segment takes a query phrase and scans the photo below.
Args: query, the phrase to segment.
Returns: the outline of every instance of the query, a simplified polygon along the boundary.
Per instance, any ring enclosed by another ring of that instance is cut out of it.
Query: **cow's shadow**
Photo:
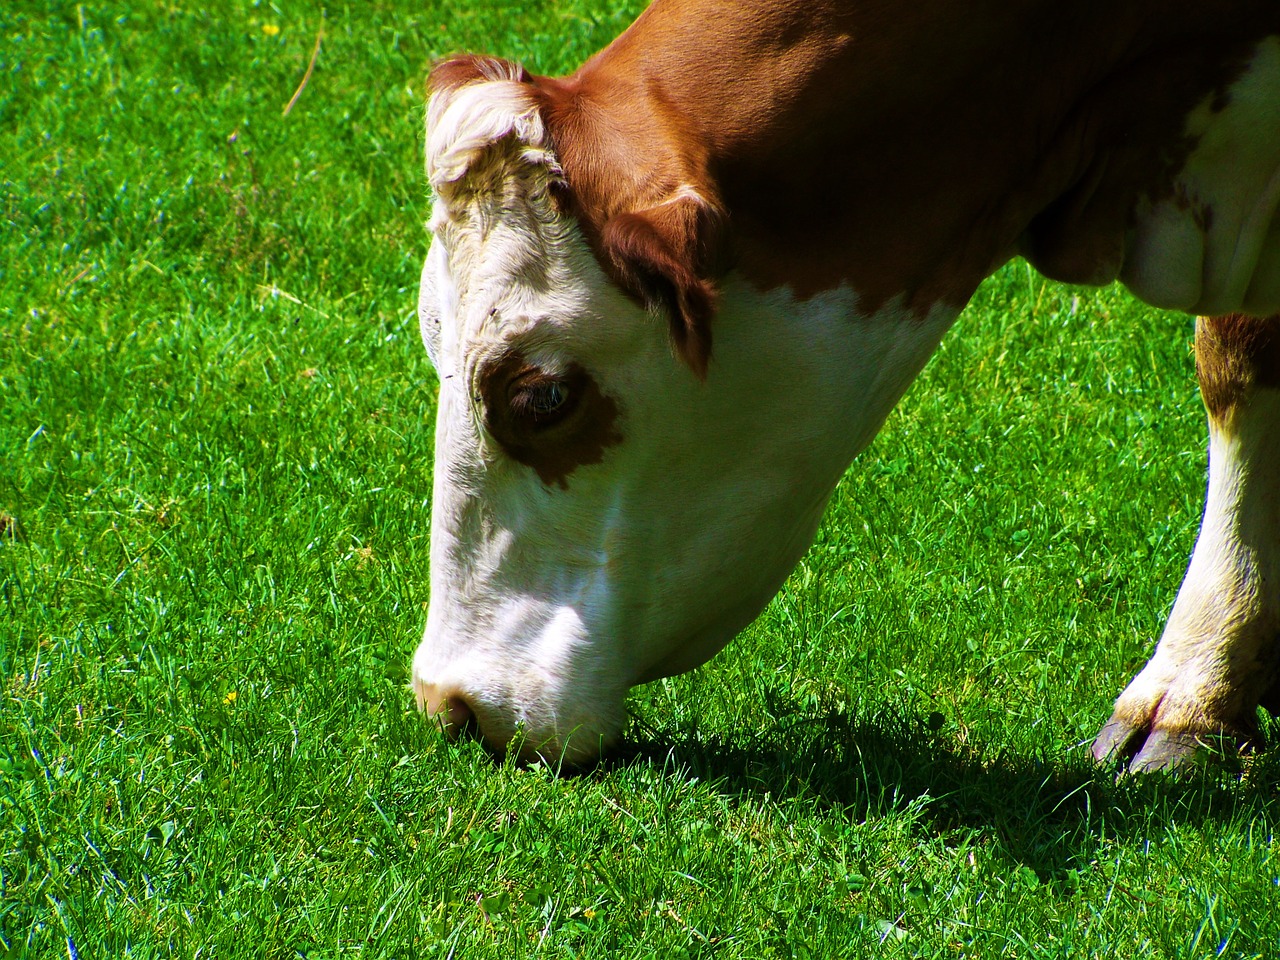
[[[775,730],[737,742],[707,737],[691,729],[646,734],[633,725],[632,735],[604,762],[603,771],[646,765],[663,770],[664,776],[698,779],[734,798],[805,799],[855,823],[907,809],[937,833],[975,829],[996,833],[1004,850],[1045,880],[1063,877],[1106,838],[1152,838],[1170,823],[1262,819],[1270,823],[1280,818],[1280,751],[1275,744],[1248,758],[1209,757],[1175,774],[1129,776],[1093,763],[1083,747],[1073,758],[1054,762],[961,744],[944,730],[933,731],[928,717],[908,714],[881,714],[871,717],[835,711],[805,715],[797,711]]]

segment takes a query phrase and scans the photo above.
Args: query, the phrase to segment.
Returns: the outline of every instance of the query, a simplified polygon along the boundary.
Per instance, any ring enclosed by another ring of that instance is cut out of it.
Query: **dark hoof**
[[[1155,730],[1147,738],[1129,765],[1129,771],[1134,774],[1173,770],[1182,766],[1192,759],[1204,744],[1200,735],[1192,732],[1174,732],[1162,730]]]
[[[1097,763],[1106,763],[1116,760],[1126,760],[1139,750],[1142,738],[1146,737],[1147,727],[1137,726],[1113,717],[1102,729],[1097,736],[1092,747],[1092,755]]]
[[[1092,755],[1098,763],[1124,762],[1129,773],[1141,774],[1175,770],[1186,766],[1199,754],[1205,753],[1227,758],[1246,752],[1252,745],[1252,738],[1235,730],[1224,729],[1216,733],[1188,730],[1149,729],[1113,717],[1100,731],[1092,747]]]

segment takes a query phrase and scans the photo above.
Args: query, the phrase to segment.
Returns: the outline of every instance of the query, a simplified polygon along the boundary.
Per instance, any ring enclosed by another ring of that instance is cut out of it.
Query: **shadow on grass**
[[[742,743],[708,739],[694,732],[625,741],[599,768],[605,772],[647,765],[664,768],[668,775],[702,780],[732,796],[807,801],[856,822],[903,812],[910,806],[931,832],[977,830],[995,835],[1008,854],[1035,871],[1043,881],[1062,877],[1080,862],[1081,855],[1106,838],[1133,841],[1160,836],[1171,823],[1235,822],[1260,819],[1271,825],[1280,819],[1280,753],[1273,735],[1270,748],[1246,760],[1209,758],[1177,773],[1118,777],[1115,769],[1096,766],[1082,748],[1078,759],[1060,763],[957,744],[944,733],[931,730],[927,718],[902,714],[857,715],[838,711],[806,716],[797,708],[792,721],[763,736]]]

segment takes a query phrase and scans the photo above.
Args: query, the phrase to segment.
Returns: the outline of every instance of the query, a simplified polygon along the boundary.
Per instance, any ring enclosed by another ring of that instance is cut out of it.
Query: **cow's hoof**
[[[1123,762],[1130,773],[1137,774],[1176,770],[1185,766],[1203,751],[1227,757],[1245,752],[1252,746],[1253,737],[1227,728],[1213,732],[1185,729],[1151,728],[1145,725],[1133,723],[1113,716],[1098,734],[1092,747],[1092,755],[1098,763]]]
[[[1146,736],[1148,728],[1144,725],[1137,725],[1113,716],[1104,726],[1095,739],[1091,751],[1096,763],[1106,763],[1118,760],[1127,761],[1139,751],[1142,739]]]
[[[1201,736],[1193,732],[1176,732],[1157,729],[1150,733],[1130,762],[1128,768],[1131,773],[1147,773],[1177,769],[1192,759],[1204,743]]]

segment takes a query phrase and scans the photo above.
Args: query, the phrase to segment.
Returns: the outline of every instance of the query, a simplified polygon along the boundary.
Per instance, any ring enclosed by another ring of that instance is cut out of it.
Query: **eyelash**
[[[569,413],[574,398],[566,383],[556,380],[547,380],[519,387],[512,394],[509,401],[512,414],[518,420],[523,421],[536,428],[550,427]]]

